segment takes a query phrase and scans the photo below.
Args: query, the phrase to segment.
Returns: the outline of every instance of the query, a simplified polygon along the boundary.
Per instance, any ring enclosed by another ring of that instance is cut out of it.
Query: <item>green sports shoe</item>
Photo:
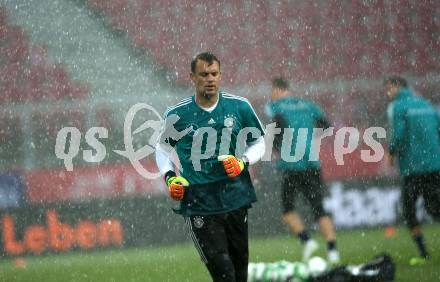
[[[410,259],[409,264],[412,266],[419,266],[424,265],[429,261],[425,258],[421,257],[414,257]]]

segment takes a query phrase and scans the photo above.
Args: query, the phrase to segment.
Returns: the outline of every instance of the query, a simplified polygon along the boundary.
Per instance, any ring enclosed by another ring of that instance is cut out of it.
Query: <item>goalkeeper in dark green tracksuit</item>
[[[404,179],[402,195],[403,209],[405,221],[410,230],[422,258],[430,257],[424,243],[420,224],[416,217],[416,202],[419,196],[423,196],[426,209],[437,220],[440,216],[440,115],[430,103],[421,97],[414,95],[408,87],[407,80],[396,76],[385,80],[386,93],[392,101],[388,108],[389,130],[389,152],[392,160],[397,158],[400,172]]]
[[[248,240],[247,211],[256,200],[256,196],[248,170],[249,165],[256,163],[263,155],[265,147],[263,127],[247,99],[219,91],[220,74],[220,62],[212,53],[201,53],[191,62],[191,77],[196,89],[195,96],[186,98],[173,107],[168,108],[165,114],[165,122],[156,151],[156,159],[159,169],[165,176],[170,196],[175,200],[180,202],[180,207],[176,212],[183,215],[196,248],[209,271],[213,281],[247,281],[248,253]],[[176,175],[176,171],[171,154],[174,150],[181,164],[180,175]]]
[[[282,155],[278,163],[278,168],[283,172],[282,189],[283,220],[298,237],[304,245],[303,254],[303,260],[307,261],[318,248],[317,242],[310,238],[295,207],[294,203],[298,193],[302,193],[311,205],[314,217],[319,223],[320,229],[327,242],[329,262],[333,264],[339,263],[340,259],[339,253],[336,248],[336,233],[330,216],[325,213],[322,202],[323,186],[321,181],[319,153],[312,147],[313,128],[328,128],[329,124],[319,107],[310,101],[292,96],[289,89],[289,83],[282,76],[272,79],[272,100],[267,104],[266,112],[277,124],[282,130],[281,134],[276,137],[274,146]],[[299,151],[297,147],[303,147],[303,156],[291,161],[290,153]],[[291,144],[282,144],[280,140],[287,140],[286,136],[289,130],[293,132]],[[316,155],[316,160],[309,156]]]

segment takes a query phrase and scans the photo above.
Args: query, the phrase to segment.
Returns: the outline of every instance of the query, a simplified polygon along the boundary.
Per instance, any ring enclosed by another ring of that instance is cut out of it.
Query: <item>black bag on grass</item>
[[[375,257],[370,261],[364,264],[358,265],[350,265],[337,267],[333,269],[310,279],[310,282],[385,282],[394,280],[395,272],[395,265],[390,255],[385,253]]]

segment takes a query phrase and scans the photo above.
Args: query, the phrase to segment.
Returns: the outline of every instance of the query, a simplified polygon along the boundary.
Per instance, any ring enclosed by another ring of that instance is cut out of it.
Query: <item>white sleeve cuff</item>
[[[257,140],[247,147],[243,155],[245,157],[246,157],[250,165],[254,164],[260,160],[263,156],[265,152],[265,144],[264,137],[260,136]]]
[[[162,175],[165,175],[166,172],[175,170],[172,160],[172,157],[170,153],[166,150],[162,148],[160,144],[157,144],[155,148],[156,150],[155,155],[156,159],[156,163]]]

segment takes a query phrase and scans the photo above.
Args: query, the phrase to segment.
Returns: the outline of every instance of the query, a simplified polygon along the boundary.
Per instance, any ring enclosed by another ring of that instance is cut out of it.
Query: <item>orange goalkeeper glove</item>
[[[189,183],[184,177],[178,176],[171,176],[173,177],[169,177],[166,181],[169,191],[170,197],[175,200],[177,201],[181,201],[183,199],[185,191],[185,187],[189,187]]]
[[[245,163],[243,160],[239,159],[232,155],[220,155],[222,156],[218,156],[218,160],[222,162],[224,168],[226,173],[227,173],[228,177],[232,178],[237,176],[243,171],[245,167]]]

